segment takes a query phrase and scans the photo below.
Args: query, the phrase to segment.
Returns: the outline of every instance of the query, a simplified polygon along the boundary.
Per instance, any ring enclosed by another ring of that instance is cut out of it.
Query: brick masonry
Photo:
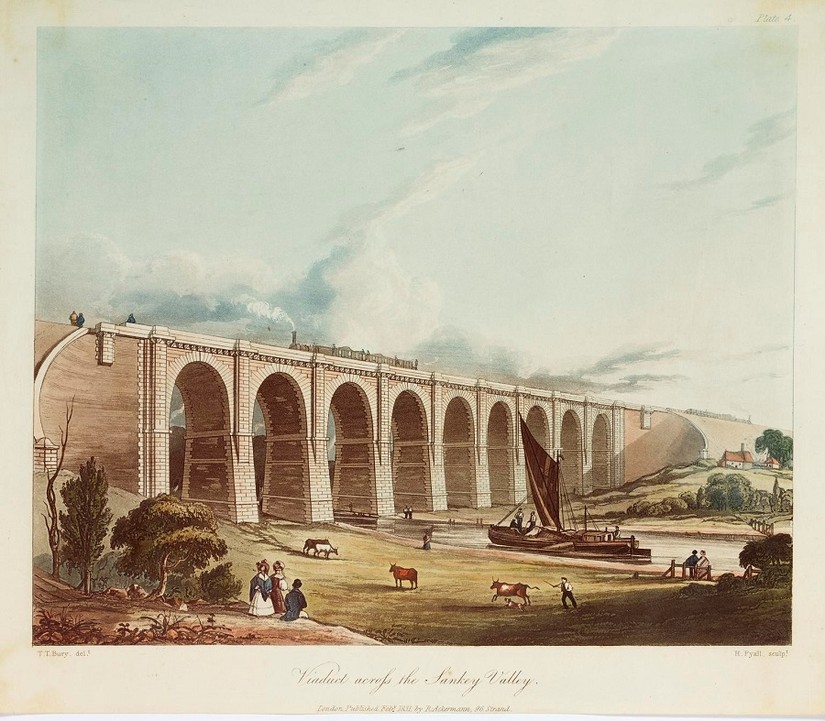
[[[185,369],[195,364],[210,367],[209,382],[225,399],[219,422],[211,418],[210,433],[223,442],[223,455],[218,461],[192,456],[193,416],[208,402],[198,397],[207,391],[194,385],[185,392],[187,426],[183,496],[192,498],[193,467],[206,479],[210,462],[220,467],[213,480],[227,487],[208,501],[222,514],[240,523],[259,520],[253,448],[253,412],[261,382],[276,373],[287,377],[298,395],[301,420],[293,435],[300,444],[300,458],[290,466],[295,476],[296,519],[319,523],[333,519],[333,485],[329,474],[327,421],[334,398],[349,398],[335,409],[344,423],[349,413],[356,412],[358,419],[359,477],[368,472],[369,511],[381,515],[395,514],[394,451],[397,403],[401,392],[415,398],[420,415],[420,441],[416,441],[414,469],[420,469],[426,496],[423,508],[447,509],[448,480],[445,474],[444,420],[448,402],[459,395],[465,399],[472,427],[469,505],[481,508],[491,506],[491,459],[495,453],[496,488],[500,494],[506,481],[508,500],[518,503],[527,493],[527,478],[521,450],[519,415],[538,414],[549,434],[551,454],[562,449],[562,423],[567,413],[577,429],[575,468],[577,486],[589,490],[593,465],[593,439],[595,419],[602,417],[607,429],[607,447],[595,450],[608,455],[609,487],[624,483],[626,406],[546,391],[449,376],[277,347],[181,332],[158,326],[100,324],[90,339],[93,349],[92,363],[102,369],[121,369],[111,377],[119,382],[133,372],[135,413],[132,429],[136,454],[134,487],[144,496],[169,492],[170,396]],[[34,444],[34,465],[41,470],[55,463],[51,437],[41,437]],[[502,436],[499,419],[495,442],[487,438],[492,411],[497,406],[498,419],[506,416],[507,432]],[[641,428],[650,427],[653,410],[635,408]],[[335,396],[344,387],[356,388],[362,409],[352,411],[352,393]],[[59,415],[52,410],[45,427],[52,437],[59,424]],[[47,382],[43,386],[54,408],[58,409],[59,393]],[[83,360],[80,341],[71,355],[74,364]],[[121,422],[116,409],[100,423]],[[338,468],[335,476],[346,485],[348,475]],[[346,495],[347,489],[339,485],[337,494]],[[114,429],[128,436],[125,425]],[[277,463],[266,472],[278,474]]]

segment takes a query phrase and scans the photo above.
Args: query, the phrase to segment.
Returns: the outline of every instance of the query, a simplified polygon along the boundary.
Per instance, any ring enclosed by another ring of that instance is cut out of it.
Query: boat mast
[[[526,494],[523,499],[508,511],[504,517],[494,525],[500,525],[520,507],[524,505],[529,497],[529,492],[527,496]]]

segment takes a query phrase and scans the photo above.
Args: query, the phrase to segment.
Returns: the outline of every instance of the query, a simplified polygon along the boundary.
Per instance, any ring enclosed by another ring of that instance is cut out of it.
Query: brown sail
[[[542,525],[547,526],[552,522],[559,531],[563,530],[560,516],[559,463],[551,457],[532,435],[524,419],[520,415],[520,426],[529,481],[534,503]]]

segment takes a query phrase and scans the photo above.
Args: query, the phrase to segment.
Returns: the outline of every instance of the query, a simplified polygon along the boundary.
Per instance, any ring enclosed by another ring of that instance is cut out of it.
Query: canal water
[[[705,550],[711,564],[714,577],[726,572],[741,573],[738,556],[744,545],[745,540],[729,540],[705,536],[698,538],[683,535],[622,528],[623,536],[636,535],[642,547],[651,548],[651,565],[655,567],[668,567],[673,558],[679,565],[691,554],[692,550]],[[487,526],[460,525],[450,526],[445,522],[434,522],[417,519],[373,518],[364,518],[360,523],[347,519],[348,524],[359,525],[410,539],[421,540],[425,531],[432,529],[432,541],[436,543],[477,549],[492,547],[487,536]]]

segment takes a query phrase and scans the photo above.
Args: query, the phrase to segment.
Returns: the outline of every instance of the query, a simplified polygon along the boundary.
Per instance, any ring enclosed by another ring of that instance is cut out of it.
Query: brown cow
[[[527,593],[528,589],[534,589],[538,590],[539,587],[534,587],[521,583],[509,584],[494,580],[490,588],[496,590],[491,600],[492,603],[499,597],[510,597],[514,596],[523,599],[528,606],[531,602]]]
[[[410,588],[417,588],[417,570],[413,568],[404,568],[400,567],[395,564],[391,564],[389,570],[394,576],[396,588],[403,588],[403,581],[409,581],[411,585]]]

